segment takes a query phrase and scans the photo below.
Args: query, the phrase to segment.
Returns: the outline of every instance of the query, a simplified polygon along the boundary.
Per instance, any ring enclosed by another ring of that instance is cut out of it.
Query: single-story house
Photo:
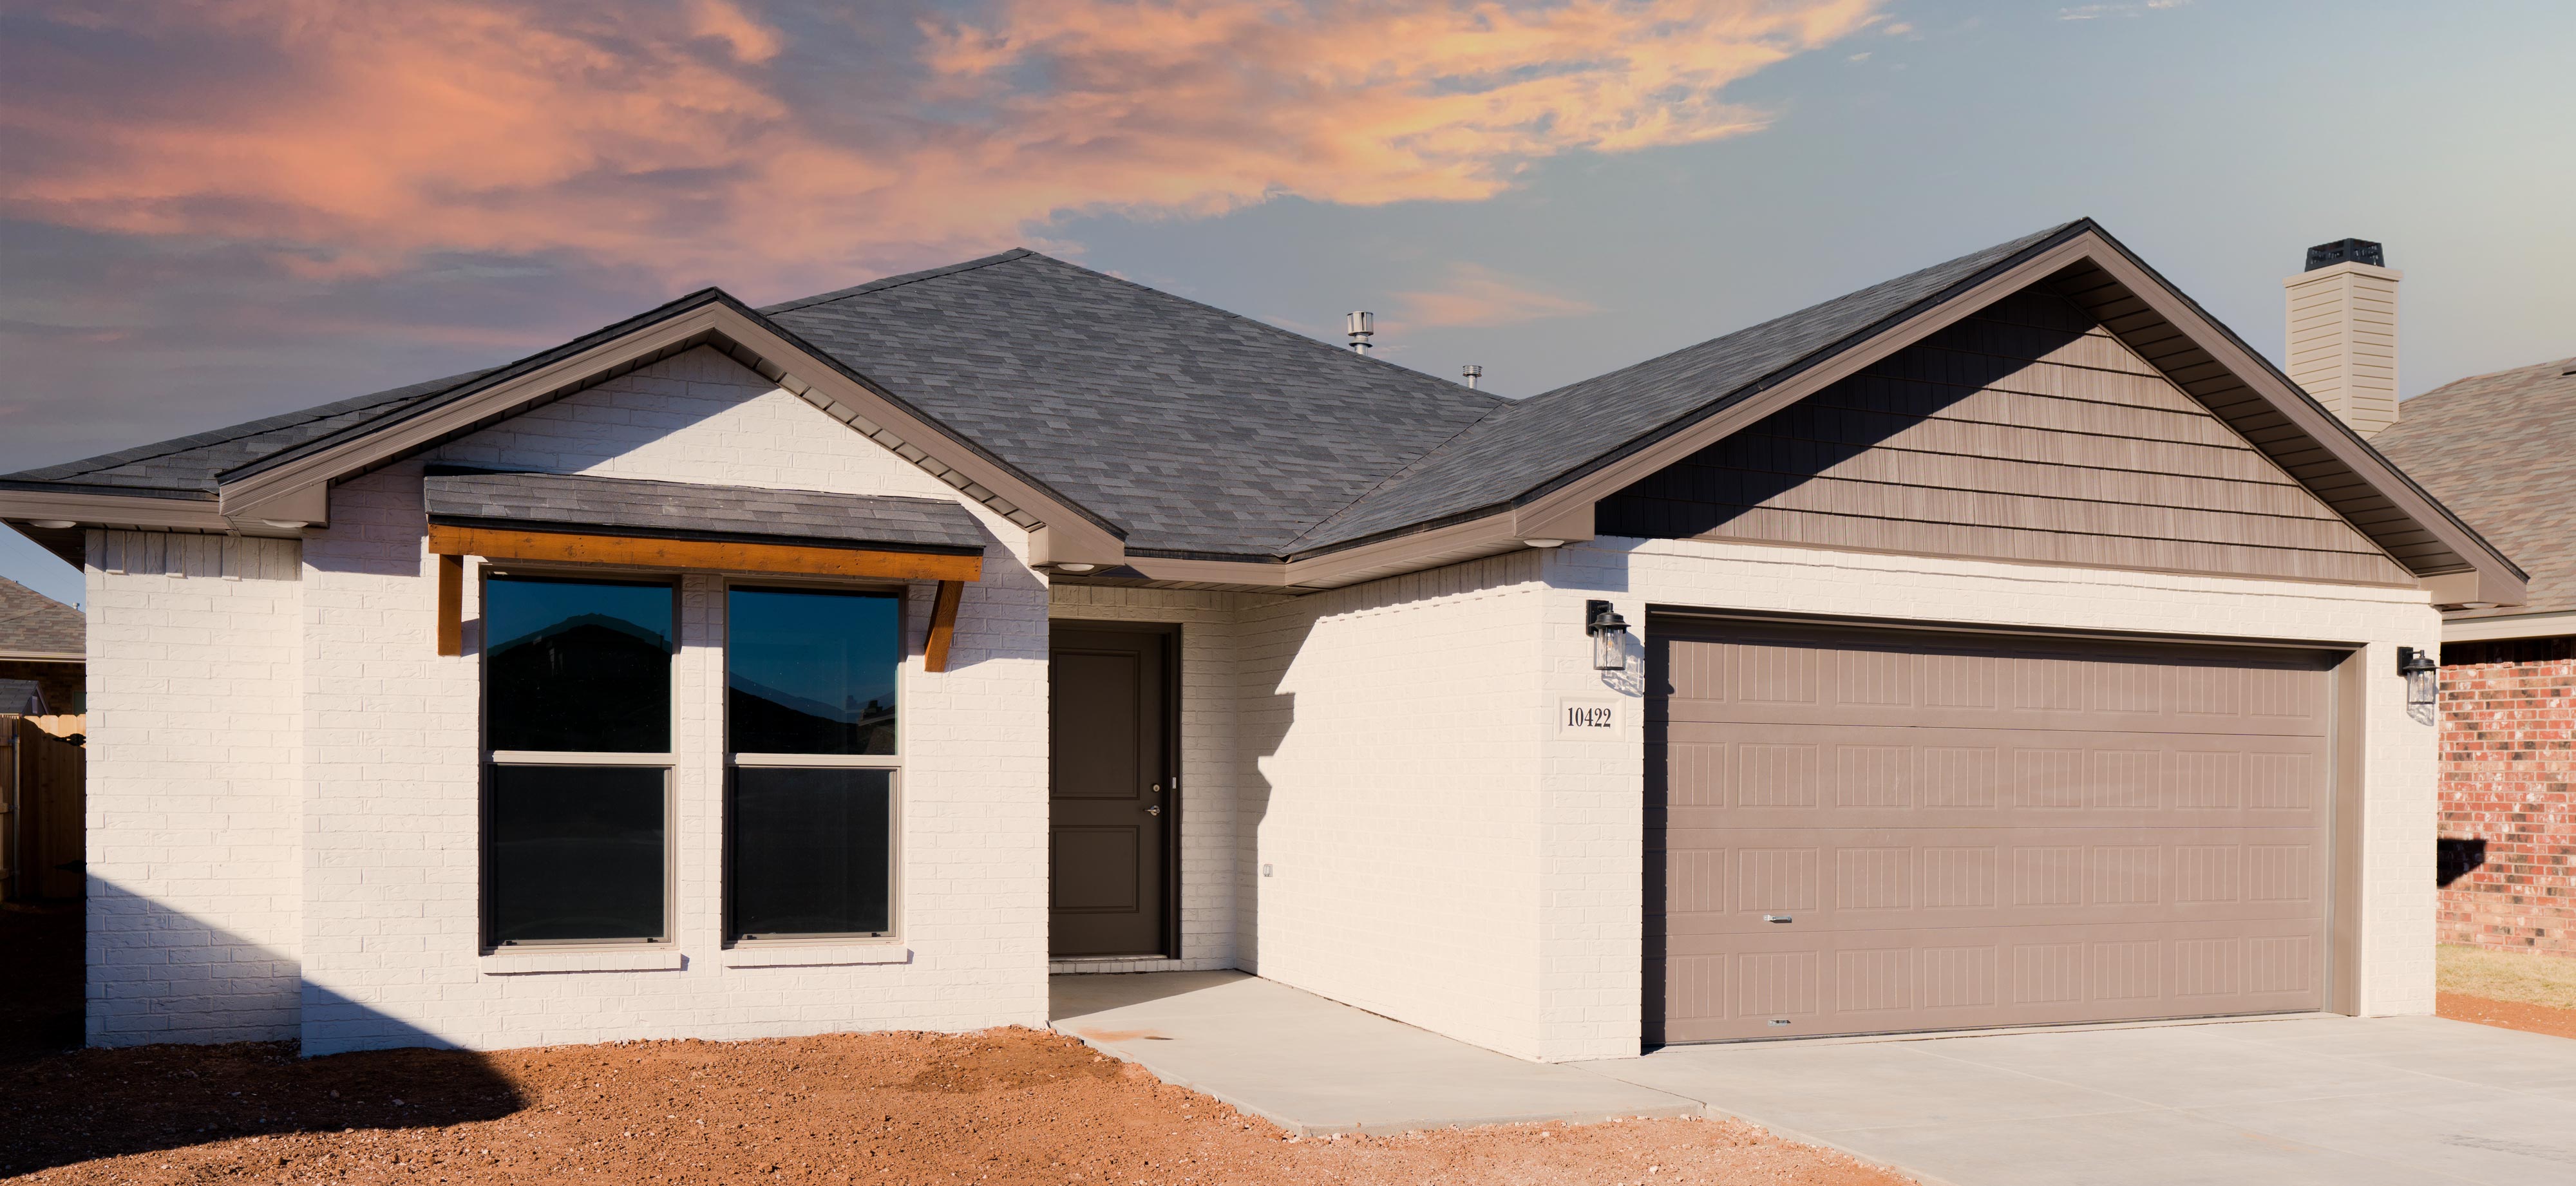
[[[81,611],[18,583],[0,577],[0,713],[77,713],[82,711],[84,693],[85,619]]]
[[[2576,455],[2576,357],[2453,381],[2409,400],[2373,442],[2530,571],[2529,592],[2522,605],[2468,605],[2445,612],[2442,653],[2439,937],[2444,941],[2576,957],[2576,764],[2569,737],[2576,728]]]
[[[1044,1023],[1050,973],[1239,968],[1492,1049],[1543,1061],[1629,1055],[1648,1043],[2312,1010],[2381,1014],[2431,1010],[2434,731],[2411,717],[2401,659],[2439,644],[2441,606],[2521,600],[2524,574],[2296,385],[2089,219],[2044,230],[1533,398],[1510,400],[1024,250],[756,309],[710,288],[509,364],[0,480],[0,518],[86,567],[90,602],[89,1038],[96,1044],[294,1038],[310,1053],[420,1043],[472,1046]]]

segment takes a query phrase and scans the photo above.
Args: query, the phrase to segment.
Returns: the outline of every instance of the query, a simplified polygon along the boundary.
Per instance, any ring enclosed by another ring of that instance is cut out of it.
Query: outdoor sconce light
[[[2420,723],[2432,724],[2437,696],[2436,663],[2426,652],[2415,648],[2400,646],[2398,650],[2397,670],[2405,681],[2406,699],[2409,715]]]
[[[1586,629],[1593,641],[1593,667],[1600,671],[1623,671],[1627,664],[1624,648],[1628,625],[1607,600],[1587,600]]]

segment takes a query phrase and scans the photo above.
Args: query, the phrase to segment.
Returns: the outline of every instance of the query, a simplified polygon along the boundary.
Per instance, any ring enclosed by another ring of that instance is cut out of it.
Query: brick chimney
[[[2286,370],[2307,392],[2366,439],[2399,419],[2397,388],[2397,288],[2403,273],[2386,267],[2381,243],[2347,238],[2308,249],[2305,272],[2285,279],[2287,317]]]

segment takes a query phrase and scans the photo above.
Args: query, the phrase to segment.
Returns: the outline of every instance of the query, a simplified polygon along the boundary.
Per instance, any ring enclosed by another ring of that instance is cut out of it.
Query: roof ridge
[[[884,277],[841,289],[761,307],[755,310],[765,316],[773,316],[839,300],[966,272],[1030,256],[1043,256],[1028,248],[1014,248],[1003,252],[952,264]]]

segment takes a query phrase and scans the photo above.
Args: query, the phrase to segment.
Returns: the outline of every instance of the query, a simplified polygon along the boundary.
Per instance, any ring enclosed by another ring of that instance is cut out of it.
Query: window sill
[[[902,942],[894,940],[835,943],[780,941],[747,943],[722,951],[721,962],[727,968],[829,966],[910,963],[912,953]]]
[[[665,947],[622,950],[507,950],[479,956],[479,968],[484,975],[501,975],[684,970],[687,958],[679,951]]]

